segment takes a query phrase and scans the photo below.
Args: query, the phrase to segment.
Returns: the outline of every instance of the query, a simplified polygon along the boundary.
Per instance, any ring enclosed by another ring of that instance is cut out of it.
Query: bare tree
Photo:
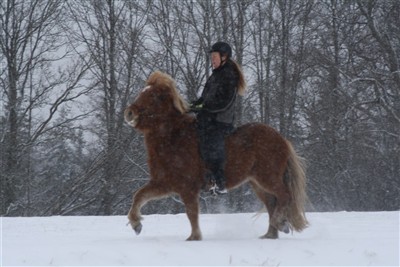
[[[57,126],[52,124],[60,107],[80,97],[86,91],[81,89],[81,81],[87,69],[87,65],[79,65],[72,61],[64,67],[54,68],[58,62],[68,62],[70,51],[65,47],[66,39],[60,27],[64,17],[63,9],[64,5],[63,1],[53,1],[49,2],[37,1],[24,1],[10,0],[0,2],[0,48],[2,64],[6,64],[4,70],[0,73],[1,93],[4,97],[2,103],[5,111],[2,115],[1,160],[2,171],[1,180],[1,202],[3,203],[1,213],[6,214],[11,204],[17,205],[17,199],[21,199],[24,194],[21,190],[24,184],[29,188],[29,183],[21,177],[30,176],[30,166],[31,149],[38,142],[46,138],[46,133],[51,129]],[[78,115],[59,122],[58,126],[65,123],[83,117]]]
[[[132,97],[136,95],[150,73],[157,69],[168,72],[176,79],[179,88],[189,101],[197,98],[212,71],[208,51],[215,41],[227,41],[232,45],[234,57],[244,68],[248,85],[248,92],[239,106],[237,116],[240,124],[255,120],[270,124],[291,140],[308,160],[309,193],[318,210],[353,209],[394,209],[399,198],[398,174],[400,170],[400,88],[399,54],[400,48],[400,1],[292,0],[147,0],[104,0],[72,1],[6,0],[0,2],[0,92],[1,214],[16,215],[85,214],[120,214],[126,212],[133,191],[147,180],[146,156],[141,137],[123,123],[123,110]],[[230,211],[253,209],[251,197],[243,187],[223,200],[203,198],[207,212],[220,211],[218,202],[226,202],[225,208]],[[167,212],[182,212],[182,205],[175,197],[162,204],[168,206]],[[147,206],[145,212],[166,212],[155,204]]]
[[[270,105],[272,81],[272,71],[271,67],[272,63],[273,50],[272,43],[273,45],[274,28],[273,19],[274,1],[265,2],[260,0],[255,2],[255,6],[251,15],[253,19],[249,28],[252,38],[252,42],[248,49],[253,52],[247,54],[250,59],[249,68],[251,68],[255,76],[254,81],[254,90],[257,94],[258,101],[255,104],[259,107],[259,121],[269,124],[270,123],[271,109]]]
[[[84,49],[80,54],[90,65],[93,80],[97,81],[96,92],[93,104],[97,110],[94,133],[100,139],[103,160],[98,161],[95,169],[103,171],[96,178],[102,182],[99,194],[101,199],[98,212],[102,214],[111,214],[115,212],[116,196],[127,189],[123,179],[126,166],[125,155],[126,145],[133,138],[129,136],[132,130],[124,126],[123,112],[134,91],[144,78],[142,74],[143,70],[138,64],[137,59],[143,46],[142,33],[147,17],[140,13],[143,8],[140,1],[119,1],[109,0],[107,1],[90,1],[86,2],[76,1],[68,3],[71,15],[77,23],[78,32],[71,34],[83,43]]]
[[[315,200],[325,208],[334,209],[338,207],[345,207],[352,209],[367,202],[369,207],[379,206],[380,199],[395,195],[399,190],[398,186],[393,186],[393,180],[396,176],[390,170],[397,169],[398,164],[393,164],[393,160],[399,161],[395,151],[398,151],[398,134],[391,135],[396,127],[390,122],[391,112],[385,112],[379,96],[380,92],[396,92],[397,88],[394,76],[390,75],[390,68],[384,67],[377,72],[377,66],[392,66],[385,55],[388,51],[379,46],[366,16],[374,14],[374,25],[379,25],[384,29],[390,25],[390,15],[386,21],[387,12],[383,12],[384,8],[393,9],[394,3],[379,5],[374,0],[365,4],[370,9],[367,13],[363,2],[331,1],[320,2],[316,7],[319,15],[319,26],[316,30],[320,37],[315,44],[313,54],[315,65],[313,69],[315,86],[314,91],[308,91],[313,100],[305,104],[310,124],[310,133],[306,150],[311,152],[309,159],[310,163],[311,183]],[[396,94],[390,94],[389,106],[394,107],[392,101],[396,99]],[[396,36],[388,32],[387,37],[394,40]],[[385,169],[381,166],[383,161],[388,163]],[[373,197],[368,192],[374,191]],[[382,175],[376,174],[378,169]],[[382,75],[385,71],[388,75]]]

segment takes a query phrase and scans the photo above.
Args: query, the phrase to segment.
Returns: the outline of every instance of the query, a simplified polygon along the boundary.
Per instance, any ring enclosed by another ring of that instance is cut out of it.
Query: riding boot
[[[206,169],[205,180],[208,185],[209,185],[209,189],[208,189],[212,194],[216,194],[215,191],[217,186],[216,184],[216,180],[214,175],[210,169]]]
[[[217,175],[218,179],[217,177],[216,182],[217,187],[216,188],[216,192],[219,194],[226,194],[228,192],[225,186],[225,176],[223,174],[219,174]]]
[[[215,192],[218,194],[225,194],[228,192],[225,186],[225,181],[226,181],[224,173],[224,161],[216,161],[212,169],[213,175],[213,179],[214,177],[216,185]]]
[[[214,172],[207,170],[206,173],[206,179],[208,183],[210,186],[208,190],[212,195],[225,194],[227,193],[227,191],[225,187],[225,178],[223,174],[223,170],[221,170]]]

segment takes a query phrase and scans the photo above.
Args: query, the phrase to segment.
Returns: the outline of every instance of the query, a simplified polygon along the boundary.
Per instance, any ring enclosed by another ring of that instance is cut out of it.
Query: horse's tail
[[[286,172],[286,179],[287,185],[291,194],[291,199],[290,204],[288,210],[288,220],[294,230],[300,232],[308,226],[308,222],[305,215],[305,205],[308,200],[306,192],[306,187],[305,164],[304,159],[297,155],[297,154],[293,147],[289,141],[287,141],[289,152],[288,166]]]

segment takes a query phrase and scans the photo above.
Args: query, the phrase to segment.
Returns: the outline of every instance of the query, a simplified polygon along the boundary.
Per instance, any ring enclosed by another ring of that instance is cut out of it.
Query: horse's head
[[[162,72],[156,71],[149,76],[146,87],[141,91],[133,103],[125,109],[125,119],[127,123],[131,125],[131,126],[140,130],[145,130],[150,129],[168,120],[168,116],[187,113],[188,108],[186,103],[180,96],[176,88],[175,81],[168,75]]]

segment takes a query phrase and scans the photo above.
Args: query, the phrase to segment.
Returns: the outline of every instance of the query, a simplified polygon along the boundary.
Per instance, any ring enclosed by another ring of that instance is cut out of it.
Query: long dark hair
[[[246,88],[246,82],[244,76],[244,75],[241,68],[238,63],[234,60],[230,58],[229,60],[232,62],[235,67],[236,70],[239,76],[238,90],[238,94],[242,96],[245,94]]]

